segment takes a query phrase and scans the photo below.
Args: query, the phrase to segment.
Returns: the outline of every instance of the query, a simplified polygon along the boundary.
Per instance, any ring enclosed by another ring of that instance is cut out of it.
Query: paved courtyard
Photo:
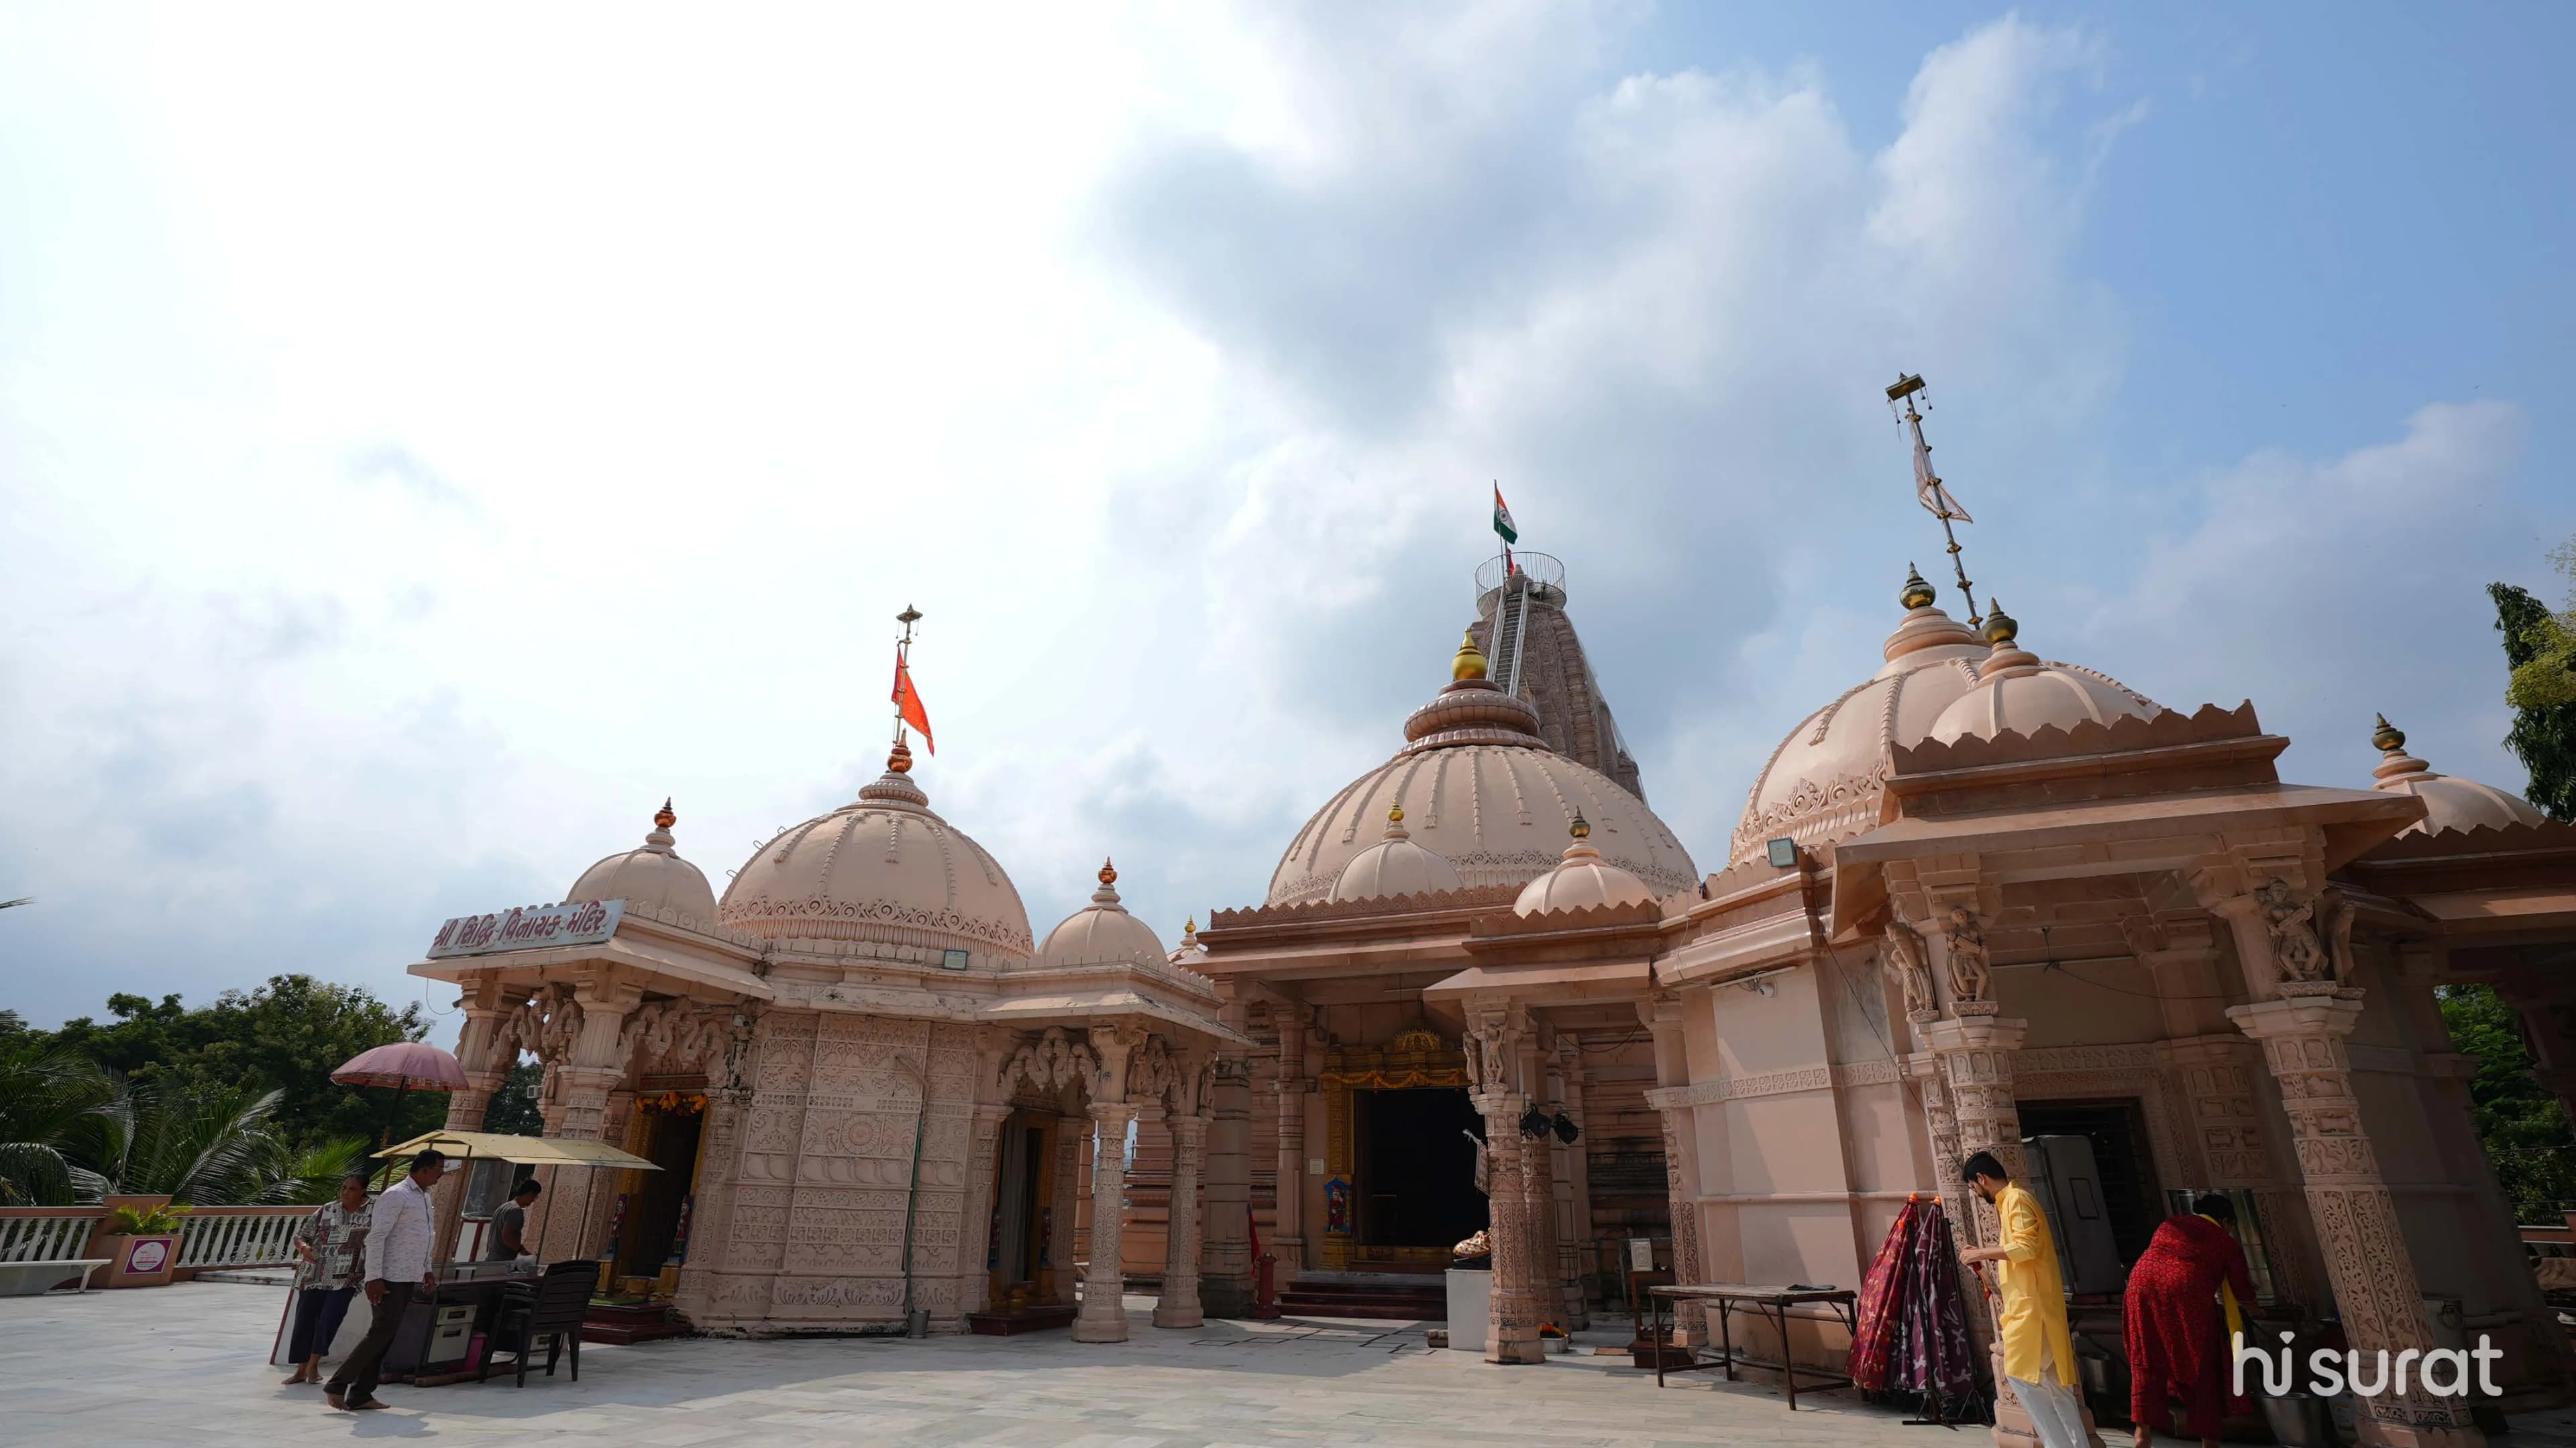
[[[0,1438],[25,1444],[339,1444],[365,1439],[457,1444],[616,1443],[647,1445],[792,1444],[1010,1445],[1014,1448],[1187,1448],[1297,1444],[1443,1448],[1502,1442],[1532,1448],[1631,1448],[1735,1442],[1815,1444],[1921,1444],[1921,1433],[1843,1392],[1810,1397],[1793,1418],[1771,1388],[1693,1376],[1661,1391],[1618,1358],[1587,1355],[1625,1336],[1605,1333],[1541,1367],[1502,1369],[1463,1352],[1427,1349],[1420,1327],[1405,1324],[1212,1322],[1202,1331],[1160,1331],[1147,1323],[1148,1298],[1130,1298],[1133,1340],[1116,1346],[1075,1345],[1063,1331],[1009,1339],[697,1341],[585,1347],[583,1378],[417,1389],[388,1385],[386,1413],[332,1414],[313,1388],[282,1389],[263,1359],[284,1291],[262,1286],[206,1283],[74,1297],[0,1299]]]
[[[556,1443],[926,1445],[986,1444],[1025,1448],[1225,1448],[1229,1445],[1382,1445],[1391,1448],[1510,1444],[1526,1448],[1645,1448],[1722,1443],[1984,1445],[1986,1434],[1898,1427],[1898,1413],[1865,1405],[1847,1391],[1815,1395],[1792,1417],[1770,1385],[1693,1375],[1661,1390],[1618,1357],[1590,1355],[1625,1334],[1599,1333],[1539,1368],[1499,1369],[1462,1352],[1427,1349],[1418,1326],[1343,1322],[1213,1323],[1196,1332],[1156,1331],[1146,1320],[1147,1299],[1130,1298],[1133,1340],[1117,1346],[1074,1345],[1062,1331],[1010,1339],[690,1341],[585,1348],[584,1379],[385,1390],[391,1411],[354,1415],[329,1412],[314,1388],[283,1389],[263,1358],[284,1294],[276,1287],[202,1282],[157,1290],[0,1300],[0,1439],[12,1444],[332,1444],[384,1440],[459,1445]],[[2507,1448],[2576,1448],[2576,1419],[2555,1413],[2517,1418]]]

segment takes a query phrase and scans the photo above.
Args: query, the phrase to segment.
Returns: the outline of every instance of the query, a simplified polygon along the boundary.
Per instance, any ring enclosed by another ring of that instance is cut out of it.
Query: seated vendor
[[[544,1189],[535,1179],[529,1179],[520,1183],[510,1200],[500,1207],[493,1218],[491,1235],[486,1253],[486,1261],[509,1261],[528,1254],[532,1248],[526,1238],[526,1213]]]

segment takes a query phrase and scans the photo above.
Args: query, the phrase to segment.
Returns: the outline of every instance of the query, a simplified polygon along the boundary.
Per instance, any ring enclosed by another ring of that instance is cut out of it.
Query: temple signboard
[[[497,913],[450,918],[440,927],[426,956],[433,959],[605,942],[615,934],[625,908],[622,899],[514,908]]]

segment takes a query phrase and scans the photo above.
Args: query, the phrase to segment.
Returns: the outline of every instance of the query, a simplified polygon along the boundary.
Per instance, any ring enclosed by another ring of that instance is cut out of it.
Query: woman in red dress
[[[2132,1408],[2138,1448],[2152,1444],[2155,1429],[2171,1434],[2170,1400],[2178,1398],[2186,1404],[2186,1430],[2209,1448],[2216,1448],[2223,1413],[2251,1411],[2251,1402],[2230,1392],[2229,1369],[2233,1351],[2220,1291],[2232,1291],[2232,1305],[2251,1305],[2255,1294],[2242,1250],[2231,1232],[2235,1210],[2226,1197],[2212,1193],[2196,1200],[2193,1214],[2169,1218],[2157,1230],[2147,1250],[2130,1270],[2126,1290],[2124,1335],[2132,1382]]]

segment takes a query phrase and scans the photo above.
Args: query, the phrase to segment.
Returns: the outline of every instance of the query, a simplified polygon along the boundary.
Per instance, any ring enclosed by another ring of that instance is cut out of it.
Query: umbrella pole
[[[408,1080],[406,1076],[401,1078],[387,1111],[380,1141],[380,1151],[390,1146],[390,1133],[403,1093],[407,1090]],[[389,1184],[393,1163],[391,1157],[384,1157],[378,1180],[378,1188],[380,1192]]]

